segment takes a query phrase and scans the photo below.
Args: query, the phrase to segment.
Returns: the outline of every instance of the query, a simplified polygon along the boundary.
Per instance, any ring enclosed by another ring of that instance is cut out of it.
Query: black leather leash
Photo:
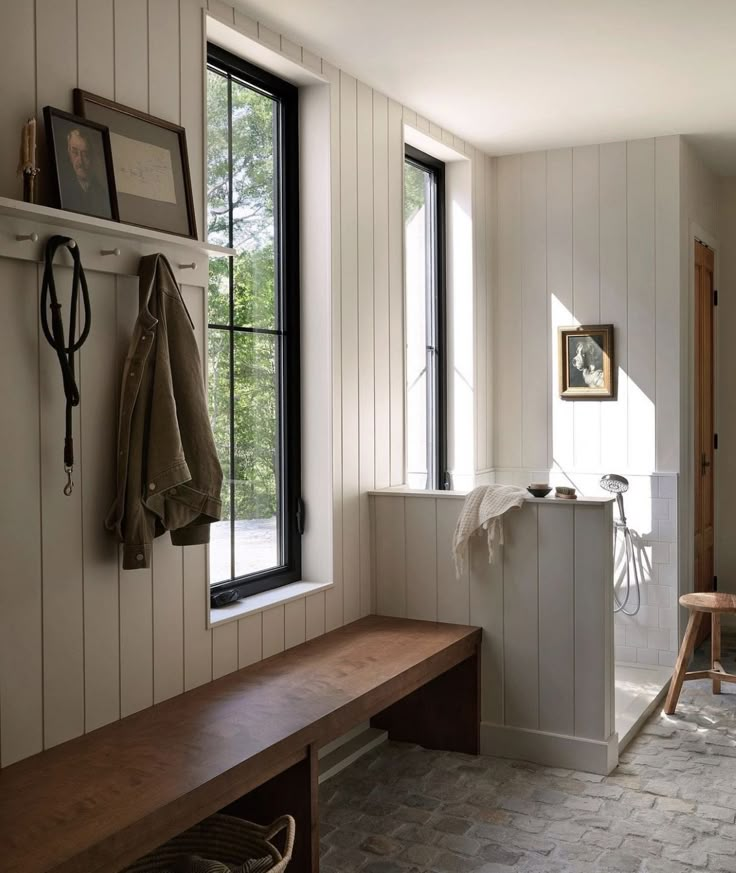
[[[70,496],[74,486],[73,479],[74,455],[72,425],[72,409],[80,404],[80,393],[75,379],[74,356],[88,337],[91,324],[91,312],[87,282],[76,242],[68,237],[56,235],[48,239],[45,250],[45,262],[41,295],[41,321],[43,332],[48,342],[56,352],[61,369],[66,403],[66,424],[64,450],[64,469],[68,479],[63,494]],[[66,246],[74,263],[70,308],[68,341],[65,337],[60,304],[57,296],[53,268],[53,261],[58,248]],[[82,332],[76,340],[77,314],[80,286],[84,311]],[[51,318],[51,328],[48,322],[49,310]]]

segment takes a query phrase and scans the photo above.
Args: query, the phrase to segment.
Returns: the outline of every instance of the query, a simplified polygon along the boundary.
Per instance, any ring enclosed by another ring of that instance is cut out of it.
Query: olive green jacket
[[[209,524],[220,519],[222,476],[208,414],[201,363],[192,322],[169,263],[161,253],[142,257],[139,270],[139,313],[124,366],[120,403],[117,454],[117,495],[105,524],[123,543],[123,569],[136,569],[150,567],[153,538],[169,530],[174,546],[209,543]]]

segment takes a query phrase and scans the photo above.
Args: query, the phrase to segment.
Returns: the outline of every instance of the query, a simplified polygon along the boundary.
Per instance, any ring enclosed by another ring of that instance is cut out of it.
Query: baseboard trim
[[[520,759],[548,766],[559,767],[604,775],[608,775],[618,765],[618,735],[614,732],[605,742],[590,739],[481,722],[481,754]]]

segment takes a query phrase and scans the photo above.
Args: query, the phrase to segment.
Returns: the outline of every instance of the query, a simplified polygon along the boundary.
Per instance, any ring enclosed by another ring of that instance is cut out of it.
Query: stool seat
[[[736,595],[722,592],[700,592],[682,595],[679,599],[679,604],[689,610],[689,619],[686,631],[679,651],[664,708],[665,713],[670,715],[675,712],[683,682],[698,679],[711,679],[713,694],[721,693],[721,682],[736,682],[736,675],[727,673],[720,662],[721,654],[721,613],[736,613]],[[704,614],[711,614],[711,656],[709,669],[687,672],[687,668],[694,651],[697,636]]]
[[[736,595],[734,594],[719,592],[704,592],[702,593],[693,593],[682,595],[679,599],[679,604],[693,611],[712,613],[736,612]]]

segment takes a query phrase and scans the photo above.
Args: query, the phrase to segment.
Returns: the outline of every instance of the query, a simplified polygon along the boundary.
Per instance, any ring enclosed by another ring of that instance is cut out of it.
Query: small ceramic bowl
[[[541,498],[546,497],[552,490],[550,486],[546,483],[532,483],[526,488],[534,497]]]

